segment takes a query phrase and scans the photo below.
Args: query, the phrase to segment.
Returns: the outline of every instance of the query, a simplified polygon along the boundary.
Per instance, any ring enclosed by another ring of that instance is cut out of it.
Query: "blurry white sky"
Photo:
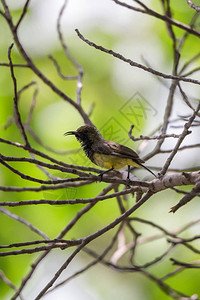
[[[74,28],[79,28],[82,30],[87,30],[95,27],[118,32],[119,34],[128,30],[133,21],[133,13],[128,10],[117,5],[111,0],[100,0],[102,1],[94,0],[69,0],[65,11],[62,18],[62,28],[65,34],[70,35],[75,35]],[[33,0],[30,2],[31,12],[29,17],[24,20],[20,29],[23,40],[32,51],[40,51],[47,49],[57,41],[56,23],[59,12],[64,2],[63,0]],[[12,5],[13,9],[19,9],[25,1],[19,1],[11,0],[7,2]],[[40,47],[37,46],[39,42]],[[132,25],[131,30],[132,32]]]

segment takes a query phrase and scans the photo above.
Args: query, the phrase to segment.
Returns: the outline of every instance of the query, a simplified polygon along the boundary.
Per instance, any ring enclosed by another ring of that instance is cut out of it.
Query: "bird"
[[[99,174],[100,178],[100,182],[102,179],[104,174],[109,172],[113,170],[117,170],[122,168],[128,165],[128,171],[127,180],[130,180],[129,176],[130,174],[130,166],[139,167],[143,167],[156,177],[157,177],[149,168],[142,164],[145,162],[140,158],[136,152],[130,148],[112,141],[105,140],[101,134],[97,129],[97,128],[91,125],[84,125],[80,127],[75,131],[69,131],[64,134],[65,136],[70,135],[74,135],[80,144],[86,156],[96,165],[106,170]]]

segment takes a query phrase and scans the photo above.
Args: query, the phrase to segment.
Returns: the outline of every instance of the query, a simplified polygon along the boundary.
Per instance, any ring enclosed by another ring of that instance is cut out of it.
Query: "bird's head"
[[[92,144],[96,142],[98,142],[103,139],[103,138],[100,133],[96,128],[96,127],[89,125],[85,125],[80,127],[75,131],[70,131],[65,133],[65,135],[75,135],[78,141],[84,144]]]

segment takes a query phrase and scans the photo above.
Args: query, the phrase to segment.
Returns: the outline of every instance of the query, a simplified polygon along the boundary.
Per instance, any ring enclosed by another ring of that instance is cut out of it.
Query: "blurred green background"
[[[69,2],[61,22],[63,35],[72,55],[82,66],[84,70],[82,98],[82,106],[87,113],[92,110],[91,120],[99,129],[106,139],[114,140],[140,151],[142,157],[153,148],[155,142],[144,143],[132,142],[128,137],[129,126],[134,125],[133,135],[137,136],[149,134],[162,123],[165,105],[167,100],[169,83],[165,86],[152,75],[131,67],[124,63],[83,43],[77,36],[74,29],[78,28],[85,37],[106,48],[114,50],[138,62],[148,61],[153,68],[170,74],[172,68],[172,45],[164,23],[148,16],[141,15],[118,6],[112,1],[73,0]],[[83,120],[74,108],[60,98],[46,86],[27,68],[14,68],[19,90],[32,81],[37,82],[21,94],[19,108],[23,121],[27,120],[34,92],[38,89],[36,104],[30,126],[44,144],[53,150],[44,149],[29,133],[28,138],[34,148],[66,163],[93,166],[79,149],[79,145],[73,137],[63,137],[65,131],[74,130],[83,124]],[[77,71],[63,53],[56,30],[57,17],[63,2],[45,0],[41,1],[31,0],[28,12],[19,29],[20,40],[38,68],[56,85],[76,102],[76,81],[63,80],[59,77],[53,64],[47,55],[51,55],[56,59],[64,75],[76,75]],[[85,274],[52,293],[47,295],[45,299],[66,299],[66,294],[71,300],[84,299],[134,299],[138,300],[149,299],[170,299],[155,284],[138,273],[129,274],[115,272],[101,265],[97,265]],[[133,215],[152,220],[172,231],[189,222],[199,218],[197,199],[174,215],[168,214],[169,209],[181,198],[172,191],[167,191],[156,195]],[[83,206],[79,205],[53,206],[39,205],[10,208],[8,210],[27,220],[44,232],[51,240],[58,234]],[[13,122],[13,85],[8,67],[0,66],[0,128],[1,138],[16,142],[23,143],[18,129]],[[119,208],[115,198],[99,203],[76,224],[66,237],[67,239],[84,237],[105,226],[119,216]],[[58,200],[95,197],[106,184],[102,183],[95,183],[88,186],[57,191],[33,192],[0,192],[0,201],[12,201],[46,199]],[[55,251],[44,262],[25,291],[25,299],[32,299],[72,251]],[[29,228],[0,213],[0,241],[2,245],[39,239]],[[0,267],[8,278],[18,286],[25,275],[30,269],[30,265],[40,254],[0,257]],[[173,287],[187,294],[199,293],[199,270],[188,270],[166,281]],[[169,245],[163,238],[143,245],[137,253],[137,264],[143,264],[160,255]],[[184,261],[198,259],[199,255],[193,255],[182,247],[178,247],[162,263],[153,267],[150,271],[159,278],[174,269],[168,258],[172,256]],[[40,186],[38,184],[24,180],[4,167],[0,165],[0,186]],[[8,48],[13,41],[7,25],[1,15],[0,20],[0,62],[8,62],[7,54]],[[173,4],[174,18],[187,24],[195,12],[187,6],[186,1],[178,0]],[[183,64],[200,50],[197,37],[190,37],[184,45],[181,58]],[[33,165],[25,163],[9,163],[25,174],[42,179],[47,179],[43,172]],[[173,164],[174,168],[187,168],[195,165],[198,153],[194,151],[194,155],[189,156],[182,153],[182,158],[178,155]],[[11,156],[30,157],[23,149],[0,143],[0,152],[4,155]],[[62,279],[84,266],[91,260],[85,253],[78,256],[67,272],[63,275]],[[91,247],[101,253],[113,235],[113,229],[104,236],[92,243]],[[24,1],[9,1],[14,21],[19,18]],[[136,222],[135,229],[145,236],[150,236],[159,232],[151,227]],[[174,117],[179,113],[187,114],[188,110],[178,95],[174,111]],[[0,280],[0,299],[9,299],[12,294],[7,286]],[[161,167],[168,155],[159,155],[146,164]],[[11,55],[14,63],[25,63],[15,46]],[[185,89],[190,92],[191,98],[197,98],[199,88],[186,85]],[[159,1],[146,1],[148,5],[161,12]],[[185,232],[185,236],[193,235],[200,229],[197,225]],[[141,179],[149,177],[146,171],[138,170],[135,174]],[[131,207],[135,200],[129,196],[125,204],[126,208]],[[55,171],[51,171],[52,176],[67,176]],[[183,31],[176,28],[177,36],[182,37]],[[64,152],[75,149],[79,150],[68,154]],[[128,263],[125,256],[121,264]],[[168,142],[168,147],[173,146],[173,142]],[[174,129],[177,134],[180,129]]]

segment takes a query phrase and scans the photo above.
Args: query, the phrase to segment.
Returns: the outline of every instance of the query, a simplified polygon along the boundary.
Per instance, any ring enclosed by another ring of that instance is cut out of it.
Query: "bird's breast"
[[[108,169],[112,168],[116,169],[120,169],[128,165],[129,165],[133,166],[138,167],[137,163],[136,163],[132,160],[128,158],[117,157],[117,156],[112,155],[108,155],[96,153],[94,153],[93,158],[93,162],[97,165],[103,168]]]

